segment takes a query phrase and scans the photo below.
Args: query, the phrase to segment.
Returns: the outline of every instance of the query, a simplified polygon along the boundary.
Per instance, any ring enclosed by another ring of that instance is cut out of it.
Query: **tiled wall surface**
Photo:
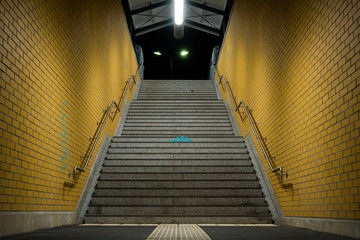
[[[290,176],[281,183],[279,175],[271,172],[265,159],[262,160],[285,217],[306,217],[348,219],[360,219],[360,111],[360,26],[360,2],[354,0],[314,1],[310,0],[298,1],[244,0],[234,2],[234,6],[218,65],[219,72],[228,79],[238,100],[242,99],[251,109],[262,134],[266,139],[266,143],[272,155],[276,156],[273,163],[277,167],[282,167]],[[262,153],[247,119],[243,121],[236,115],[243,137],[251,133],[259,153]],[[223,95],[227,100],[227,96],[223,91]]]
[[[101,1],[85,0],[30,0],[0,0],[0,7],[0,72],[1,76],[0,111],[0,211],[74,211],[94,158],[91,159],[87,172],[81,174],[75,183],[70,175],[74,166],[83,166],[80,156],[84,154],[95,131],[105,108],[114,100],[118,101],[126,80],[137,70],[137,64],[120,1],[114,0]],[[109,120],[99,140],[101,142],[105,133],[113,136],[120,113],[114,120]],[[100,144],[99,143],[94,152],[95,157]]]

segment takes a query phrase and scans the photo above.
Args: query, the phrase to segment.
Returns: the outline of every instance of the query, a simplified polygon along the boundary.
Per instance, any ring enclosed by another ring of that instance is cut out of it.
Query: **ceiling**
[[[173,0],[128,0],[131,16],[135,30],[135,35],[137,36],[151,32],[174,24],[173,15],[174,15]],[[184,13],[184,25],[216,36],[220,36],[221,28],[224,16],[226,15],[225,11],[227,0],[185,0]]]

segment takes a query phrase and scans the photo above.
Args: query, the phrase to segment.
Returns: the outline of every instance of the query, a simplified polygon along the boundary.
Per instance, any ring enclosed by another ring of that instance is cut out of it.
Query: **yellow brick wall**
[[[285,216],[290,217],[312,217],[346,219],[360,219],[360,137],[360,112],[360,54],[360,1],[345,1],[341,0],[325,1],[301,0],[303,1],[287,0],[276,1],[266,0],[235,0],[234,6],[218,64],[219,72],[228,79],[237,99],[243,99],[252,110],[263,136],[267,138],[266,143],[272,155],[276,156],[274,164],[288,172],[290,177],[281,182],[278,175],[271,172],[264,157],[262,161]],[[261,151],[247,119],[243,122],[236,113],[237,121],[243,136],[250,134],[256,143],[257,151]],[[229,97],[223,91],[224,101]]]
[[[118,0],[97,1],[93,0],[31,0],[0,0],[0,59],[1,80],[0,107],[0,211],[74,211],[94,158],[92,158],[86,172],[74,183],[68,175],[75,166],[84,166],[79,157],[85,154],[89,141],[95,131],[105,108],[114,100],[118,101],[126,80],[136,71],[137,65],[121,4]],[[120,113],[113,121],[109,119],[93,155],[95,157],[105,133],[113,136]]]

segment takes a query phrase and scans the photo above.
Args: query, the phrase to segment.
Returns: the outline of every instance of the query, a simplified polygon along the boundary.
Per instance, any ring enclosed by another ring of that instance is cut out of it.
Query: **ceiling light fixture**
[[[185,50],[182,50],[180,54],[181,56],[185,56],[189,54],[189,52]]]
[[[174,0],[175,2],[175,16],[174,14],[175,18],[175,24],[177,25],[181,25],[183,24],[184,16],[184,0]]]

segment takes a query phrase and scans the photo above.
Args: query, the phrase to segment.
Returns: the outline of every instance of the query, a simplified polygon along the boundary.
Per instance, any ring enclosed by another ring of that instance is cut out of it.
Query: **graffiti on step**
[[[171,140],[171,142],[193,142],[186,136],[187,137],[180,136],[182,137],[178,137],[175,139]]]

